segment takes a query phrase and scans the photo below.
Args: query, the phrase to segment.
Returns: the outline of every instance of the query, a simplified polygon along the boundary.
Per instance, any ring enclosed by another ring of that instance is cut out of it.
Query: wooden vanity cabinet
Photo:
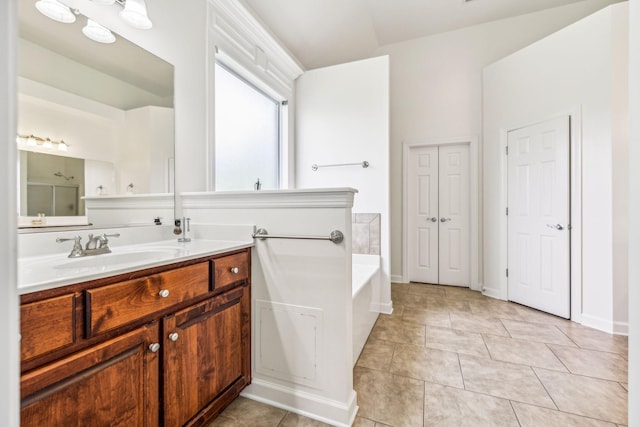
[[[24,296],[21,308],[22,329],[21,426],[193,426],[205,424],[226,407],[250,381],[250,251],[246,250],[153,269]],[[161,290],[169,290],[169,295],[162,296]],[[51,333],[59,328],[64,333]]]
[[[22,398],[21,409],[21,426],[81,427],[92,426],[146,426],[151,427],[159,425],[158,376],[159,354],[148,349],[149,343],[158,342],[158,323],[140,328],[24,374],[21,379]]]

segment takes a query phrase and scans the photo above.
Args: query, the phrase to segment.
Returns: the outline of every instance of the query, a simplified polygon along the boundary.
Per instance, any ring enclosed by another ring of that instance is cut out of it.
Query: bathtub
[[[353,364],[354,366],[374,325],[379,313],[371,309],[372,305],[372,301],[379,298],[380,274],[380,255],[352,254],[352,299],[353,349]]]

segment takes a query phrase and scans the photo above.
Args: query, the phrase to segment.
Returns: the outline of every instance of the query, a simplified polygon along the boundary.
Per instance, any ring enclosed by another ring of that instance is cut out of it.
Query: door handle
[[[444,223],[444,222],[451,221],[451,218],[446,218],[442,217],[441,219],[440,217],[440,221]]]
[[[560,231],[564,229],[564,227],[560,224],[558,224],[554,225],[550,224],[545,225],[549,228],[558,230]]]
[[[432,218],[427,218],[427,221],[436,222],[437,222],[437,217],[430,217]]]

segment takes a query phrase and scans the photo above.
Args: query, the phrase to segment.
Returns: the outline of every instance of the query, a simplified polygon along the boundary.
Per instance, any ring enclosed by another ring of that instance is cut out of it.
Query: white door
[[[569,116],[555,119],[509,132],[508,139],[508,294],[509,300],[566,318],[570,317],[570,231],[569,130]]]
[[[408,211],[409,280],[417,282],[468,286],[470,281],[469,214],[469,146],[457,145],[422,147],[411,148],[409,155],[408,176]]]
[[[438,283],[438,240],[439,222],[438,199],[438,172],[439,166],[438,147],[420,147],[411,150],[411,154],[409,159],[408,208],[409,231],[408,235],[409,255],[411,259],[409,263],[409,276],[411,281],[430,283]]]
[[[439,239],[439,279],[437,283],[462,286],[469,286],[470,268],[469,226],[470,222],[469,203],[469,151],[467,145],[449,145],[439,147],[439,210],[440,216]]]

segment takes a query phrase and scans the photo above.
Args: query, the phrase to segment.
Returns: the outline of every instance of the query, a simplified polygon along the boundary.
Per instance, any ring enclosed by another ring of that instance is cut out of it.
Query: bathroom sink
[[[56,269],[73,269],[99,267],[112,266],[139,263],[166,260],[176,257],[181,254],[181,250],[177,248],[154,248],[152,249],[130,251],[83,257],[74,259],[70,259],[66,262],[52,266]]]

